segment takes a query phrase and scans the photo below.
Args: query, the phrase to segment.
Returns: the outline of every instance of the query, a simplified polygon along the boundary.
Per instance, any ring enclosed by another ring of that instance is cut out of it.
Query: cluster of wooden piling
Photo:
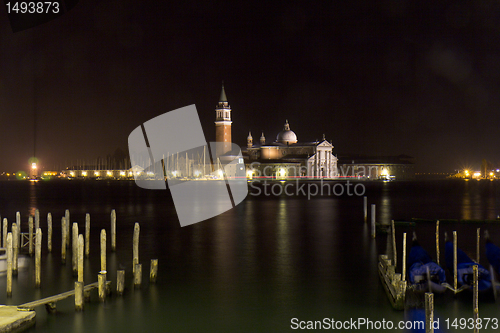
[[[75,310],[82,310],[84,301],[89,299],[90,286],[85,287],[83,278],[84,258],[89,257],[90,249],[90,214],[85,215],[85,235],[79,233],[77,221],[72,224],[72,234],[70,238],[70,213],[67,209],[61,220],[61,262],[66,265],[67,253],[67,247],[69,247],[71,238],[71,260],[73,273],[77,278],[74,291],[75,299]],[[18,257],[20,249],[20,236],[19,227],[21,222],[20,213],[16,213],[16,223],[12,223],[12,231],[8,232],[8,223],[6,218],[3,219],[3,246],[7,248],[7,296],[12,297],[12,277],[18,273]],[[35,216],[28,216],[28,227],[27,244],[30,257],[35,251],[35,287],[39,288],[41,284],[41,264],[42,230],[40,226],[39,210],[36,210]],[[100,233],[100,270],[98,274],[98,293],[100,301],[105,301],[106,295],[110,292],[109,283],[106,279],[106,230],[102,229]],[[140,287],[142,282],[142,265],[139,260],[139,244],[140,228],[139,223],[135,223],[132,243],[133,247],[132,260],[133,284],[135,288]],[[111,216],[111,251],[116,251],[116,212],[112,209]],[[48,212],[47,219],[47,251],[52,252],[52,215]],[[125,286],[125,270],[117,270],[117,294],[122,296]],[[150,283],[155,283],[157,278],[158,259],[152,259],[150,267]]]

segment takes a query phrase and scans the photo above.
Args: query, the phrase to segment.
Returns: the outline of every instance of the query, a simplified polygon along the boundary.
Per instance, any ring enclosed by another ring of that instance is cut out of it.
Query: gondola
[[[464,252],[461,249],[457,248],[457,277],[458,287],[473,289],[473,266],[478,266],[478,291],[482,293],[486,292],[492,288],[491,275],[488,269],[481,265],[475,262]],[[452,275],[454,274],[453,243],[447,239],[447,235],[445,232],[445,262],[447,267]]]
[[[446,275],[444,269],[434,262],[430,256],[417,241],[416,234],[413,232],[412,247],[408,256],[408,265],[409,269],[408,271],[410,286],[413,290],[420,291],[431,291],[435,293],[443,293],[446,289]]]

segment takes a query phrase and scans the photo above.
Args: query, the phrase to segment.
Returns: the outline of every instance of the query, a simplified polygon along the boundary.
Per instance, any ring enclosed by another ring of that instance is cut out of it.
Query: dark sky
[[[348,153],[397,155],[408,154],[417,158],[417,172],[443,172],[470,166],[478,168],[483,158],[498,164],[500,108],[500,3],[496,1],[435,1],[419,0],[267,2],[163,1],[108,1],[86,0],[61,17],[32,29],[12,33],[4,6],[0,11],[0,172],[27,169],[29,159],[33,154],[33,113],[38,112],[36,155],[46,169],[107,155],[119,147],[127,151],[128,134],[143,122],[168,111],[191,104],[196,104],[207,140],[214,141],[215,108],[223,79],[228,99],[233,111],[233,141],[244,146],[249,129],[258,138],[263,129],[268,139],[275,138],[287,118],[300,141],[320,139],[323,133],[334,143],[336,155]]]

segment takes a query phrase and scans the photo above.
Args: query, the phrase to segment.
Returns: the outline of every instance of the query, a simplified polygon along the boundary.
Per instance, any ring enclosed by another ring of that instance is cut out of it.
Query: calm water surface
[[[46,237],[46,215],[51,211],[54,222],[54,248],[52,254],[47,254],[45,238],[43,248],[42,289],[35,290],[33,265],[21,272],[14,282],[12,299],[5,296],[5,275],[0,276],[0,302],[4,304],[19,304],[73,289],[74,281],[70,265],[61,265],[60,220],[67,208],[71,213],[71,222],[79,222],[80,232],[84,227],[85,213],[91,213],[91,255],[85,262],[85,283],[96,282],[99,269],[99,232],[103,227],[109,232],[110,211],[115,208],[117,215],[117,252],[108,254],[108,278],[116,290],[116,270],[125,268],[127,289],[123,297],[111,295],[104,304],[100,304],[95,293],[83,312],[75,313],[73,297],[57,303],[58,314],[46,314],[44,307],[37,309],[36,325],[30,332],[291,332],[291,319],[308,320],[364,318],[374,321],[383,319],[397,321],[404,319],[404,312],[393,311],[380,283],[377,271],[377,255],[386,252],[390,241],[385,234],[371,240],[368,226],[363,222],[362,197],[326,195],[307,198],[301,194],[292,196],[254,195],[256,191],[234,209],[212,219],[187,227],[180,228],[169,192],[142,190],[132,182],[81,181],[77,182],[54,181],[37,183],[0,181],[0,215],[13,223],[16,211],[21,211],[23,231],[27,231],[27,216],[38,208],[41,214],[41,226]],[[433,219],[495,219],[500,213],[500,183],[485,181],[442,181],[395,182],[364,182],[369,203],[377,204],[377,221],[389,224],[391,219],[405,220],[414,217]],[[474,257],[476,228],[489,229],[492,239],[500,245],[500,227],[496,224],[441,224],[441,231],[458,231],[459,246]],[[472,302],[466,294],[459,297],[436,297],[436,312],[443,318],[472,317]],[[132,235],[134,222],[140,222],[140,261],[143,265],[143,286],[135,291],[132,285]],[[435,256],[434,223],[421,223],[414,227],[402,226],[397,228],[398,249],[402,246],[402,233],[416,231],[423,246]],[[480,316],[500,318],[499,302],[487,301],[480,304]],[[148,283],[149,261],[153,258],[159,258],[158,282],[154,285]],[[484,248],[480,261],[485,264]]]

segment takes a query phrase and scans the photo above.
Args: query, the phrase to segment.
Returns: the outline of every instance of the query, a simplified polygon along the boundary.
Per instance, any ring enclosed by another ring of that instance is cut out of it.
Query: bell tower
[[[223,154],[231,150],[231,123],[232,125],[231,116],[231,109],[228,103],[226,95],[223,83],[220,98],[215,110],[216,111],[215,130],[215,142],[224,142],[224,147],[223,151],[217,154]]]

